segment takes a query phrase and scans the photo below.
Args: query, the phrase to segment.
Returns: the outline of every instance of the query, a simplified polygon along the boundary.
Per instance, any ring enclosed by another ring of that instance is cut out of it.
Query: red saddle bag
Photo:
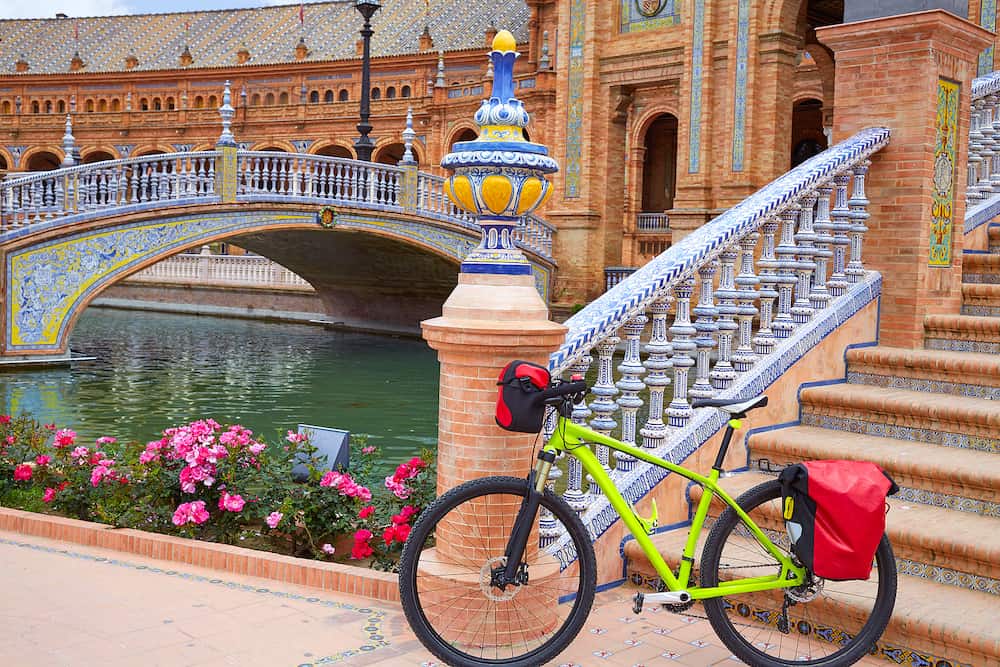
[[[503,429],[516,432],[537,433],[541,430],[545,413],[545,405],[539,398],[539,393],[550,385],[551,377],[547,368],[530,362],[517,360],[511,362],[504,367],[498,379],[498,393],[495,416],[496,422]]]

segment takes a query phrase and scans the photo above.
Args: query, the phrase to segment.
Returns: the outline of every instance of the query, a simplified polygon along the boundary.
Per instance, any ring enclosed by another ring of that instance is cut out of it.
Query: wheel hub
[[[810,574],[810,579],[803,585],[786,590],[786,596],[792,600],[799,603],[806,603],[810,602],[814,599],[822,592],[825,580]]]
[[[496,583],[506,568],[506,556],[497,556],[486,561],[481,569],[480,578],[480,588],[484,596],[488,599],[495,602],[505,602],[514,598],[520,590],[520,585],[508,584],[501,589]]]

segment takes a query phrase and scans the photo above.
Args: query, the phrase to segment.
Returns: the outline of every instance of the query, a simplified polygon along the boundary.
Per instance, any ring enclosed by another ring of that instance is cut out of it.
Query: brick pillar
[[[536,290],[533,276],[506,276],[462,273],[457,286],[444,305],[442,316],[422,323],[424,337],[432,348],[436,349],[441,366],[438,438],[438,493],[443,492],[468,480],[492,474],[525,476],[534,462],[531,457],[536,438],[534,434],[517,434],[502,430],[495,423],[494,416],[498,377],[501,369],[511,360],[521,359],[545,365],[551,352],[555,351],[565,339],[565,327],[549,321],[547,308]]]
[[[959,313],[961,298],[962,229],[969,122],[970,92],[979,52],[991,43],[993,34],[942,9],[831,26],[817,30],[817,37],[835,52],[836,76],[834,141],[841,141],[864,127],[885,126],[892,130],[891,144],[873,157],[867,180],[870,216],[864,251],[866,267],[880,271],[884,278],[880,328],[881,344],[915,348],[923,346],[923,322],[926,314]],[[950,137],[944,149],[937,149],[942,139]]]

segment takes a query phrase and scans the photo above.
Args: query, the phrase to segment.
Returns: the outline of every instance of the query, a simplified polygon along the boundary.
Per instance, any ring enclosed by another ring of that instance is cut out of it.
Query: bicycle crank
[[[640,614],[645,603],[662,604],[666,605],[683,604],[691,602],[691,595],[686,591],[666,591],[668,592],[649,593],[651,594],[636,593],[633,603],[633,613]]]

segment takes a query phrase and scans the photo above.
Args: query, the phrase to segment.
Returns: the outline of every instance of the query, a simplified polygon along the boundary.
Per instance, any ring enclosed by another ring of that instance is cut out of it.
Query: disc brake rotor
[[[488,599],[495,602],[505,602],[514,598],[520,589],[520,586],[514,585],[508,585],[505,590],[501,590],[492,585],[494,567],[506,567],[506,556],[497,556],[486,561],[481,569],[480,576],[480,588],[484,596]]]

